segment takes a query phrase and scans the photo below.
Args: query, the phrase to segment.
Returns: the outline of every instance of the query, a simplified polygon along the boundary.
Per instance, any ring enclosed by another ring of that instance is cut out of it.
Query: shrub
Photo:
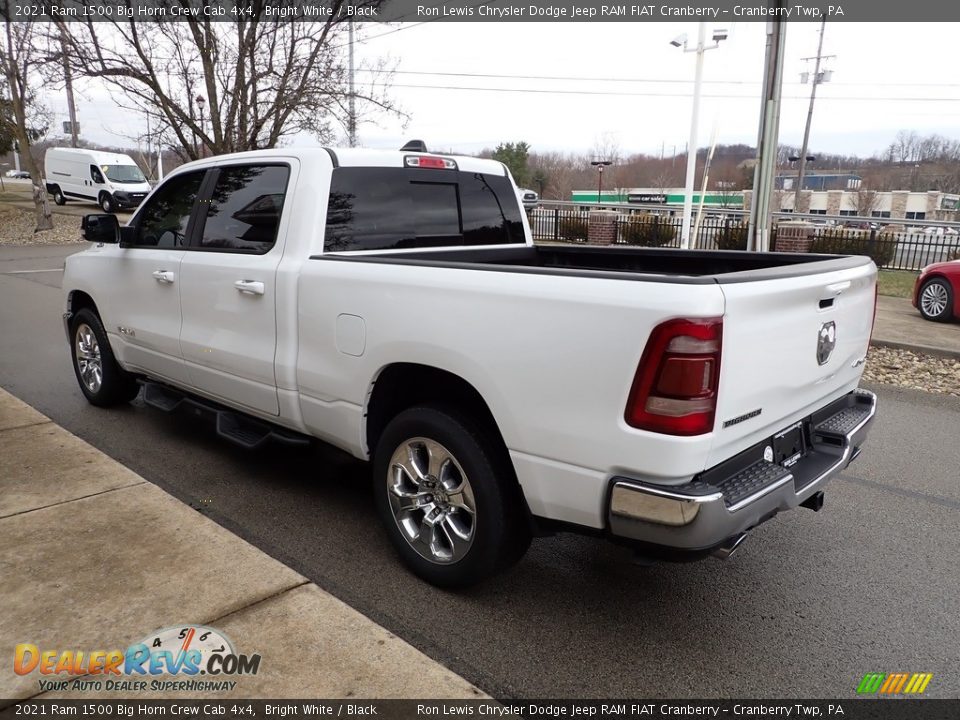
[[[568,217],[559,220],[558,229],[558,234],[561,239],[569,241],[579,241],[586,240],[588,236],[588,220],[584,218],[574,217]]]
[[[896,244],[894,237],[882,233],[875,235],[863,233],[852,234],[842,229],[825,229],[813,241],[810,252],[817,253],[848,255],[865,255],[870,257],[879,268],[888,264],[893,260]]]
[[[676,235],[676,228],[672,222],[657,215],[637,216],[619,224],[619,237],[621,242],[631,245],[647,247],[662,247],[673,241]]]
[[[716,237],[718,250],[747,250],[748,226],[745,222],[727,225],[719,231]]]

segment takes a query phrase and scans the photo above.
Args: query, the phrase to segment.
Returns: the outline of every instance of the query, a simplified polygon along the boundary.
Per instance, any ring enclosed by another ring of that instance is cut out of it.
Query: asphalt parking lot
[[[637,566],[625,550],[596,540],[568,535],[536,540],[526,558],[509,573],[467,593],[447,593],[423,584],[402,569],[381,531],[372,506],[367,466],[328,448],[244,452],[218,440],[210,428],[185,416],[167,416],[136,403],[110,412],[88,406],[76,386],[61,325],[60,268],[64,255],[83,246],[0,248],[0,384],[71,431],[288,565],[494,696],[503,698],[624,697],[850,697],[866,672],[933,672],[927,696],[960,698],[960,663],[955,642],[960,633],[958,549],[960,545],[960,442],[960,399],[876,387],[882,408],[862,457],[829,487],[823,512],[794,511],[760,527],[730,561]]]

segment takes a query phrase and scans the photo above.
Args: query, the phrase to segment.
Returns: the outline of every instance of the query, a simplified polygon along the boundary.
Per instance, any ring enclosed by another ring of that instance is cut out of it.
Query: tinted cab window
[[[177,175],[165,181],[149,199],[138,213],[130,244],[136,246],[170,248],[185,246],[190,217],[198,196],[205,172],[201,170]]]
[[[200,249],[262,253],[268,251],[275,243],[286,192],[290,169],[286,166],[272,165],[254,166],[232,166],[221,168],[217,172],[209,202],[205,203],[205,216],[199,242]]]
[[[508,177],[452,170],[354,167],[333,169],[324,246],[326,252],[460,245],[493,245],[525,242],[521,213],[514,190]]]

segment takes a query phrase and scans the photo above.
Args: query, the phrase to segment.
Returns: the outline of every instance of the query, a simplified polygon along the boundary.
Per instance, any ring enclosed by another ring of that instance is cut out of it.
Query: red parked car
[[[913,296],[913,304],[925,319],[934,321],[945,322],[960,317],[960,260],[931,264],[922,270],[916,281]]]

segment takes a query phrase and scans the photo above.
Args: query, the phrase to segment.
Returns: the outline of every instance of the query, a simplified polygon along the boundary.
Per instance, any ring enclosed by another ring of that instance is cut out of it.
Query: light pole
[[[684,203],[681,234],[681,248],[690,248],[690,235],[692,208],[692,198],[695,181],[697,146],[697,130],[702,81],[703,63],[703,58],[705,51],[718,48],[720,42],[728,37],[727,30],[715,29],[712,36],[713,45],[706,45],[706,26],[705,22],[699,22],[698,35],[696,48],[688,48],[688,40],[685,34],[678,37],[671,41],[671,45],[678,47],[682,46],[685,53],[693,52],[697,54],[691,124],[687,162]]]
[[[822,51],[825,32],[825,19],[821,22],[820,35],[818,43],[817,56],[802,59],[806,61],[815,60],[814,71],[812,78],[806,72],[801,74],[801,81],[806,83],[807,79],[811,79],[811,92],[802,146],[800,154],[794,202],[794,212],[798,211],[805,173],[809,140],[817,86],[821,83],[831,80],[832,72],[828,70],[821,71],[821,60],[835,58],[834,55],[823,56]]]
[[[591,161],[591,165],[597,167],[598,173],[598,191],[597,200],[598,208],[601,202],[602,182],[602,178],[604,167],[612,165],[612,161],[606,160],[597,160],[595,161]]]
[[[195,100],[197,104],[199,112],[199,126],[200,130],[199,137],[199,146],[197,149],[197,154],[201,157],[205,157],[205,152],[202,151],[205,149],[205,144],[202,136],[204,131],[203,118],[203,114],[206,100],[203,96],[198,94]]]

